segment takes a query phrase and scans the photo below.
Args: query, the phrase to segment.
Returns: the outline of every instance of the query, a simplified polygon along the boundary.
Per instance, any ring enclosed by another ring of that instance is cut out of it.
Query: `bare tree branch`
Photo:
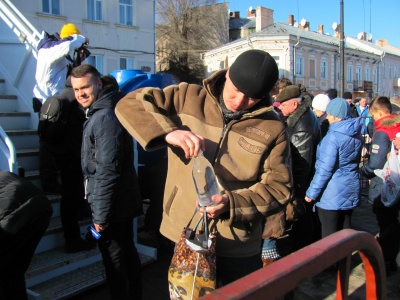
[[[157,0],[156,10],[157,14],[157,69],[174,75],[176,79],[180,81],[195,82],[199,83],[203,77],[204,71],[203,63],[200,57],[200,53],[224,44],[228,41],[229,30],[228,15],[228,8],[227,3],[223,3],[217,4],[217,0]]]

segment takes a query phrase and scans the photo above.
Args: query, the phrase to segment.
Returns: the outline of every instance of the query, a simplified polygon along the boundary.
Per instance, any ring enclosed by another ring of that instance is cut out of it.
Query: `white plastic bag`
[[[383,179],[383,183],[381,189],[381,201],[386,207],[390,207],[394,205],[399,201],[400,197],[400,157],[396,153],[393,142],[392,143],[390,156],[385,164],[383,169],[374,171],[376,175]]]

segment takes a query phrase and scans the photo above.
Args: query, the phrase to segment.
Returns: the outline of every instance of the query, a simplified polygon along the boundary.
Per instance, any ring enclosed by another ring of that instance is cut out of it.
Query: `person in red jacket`
[[[400,201],[397,205],[390,207],[386,207],[381,200],[381,189],[383,182],[382,178],[378,177],[373,171],[383,168],[387,160],[387,156],[391,149],[391,141],[395,139],[397,133],[400,132],[400,115],[395,114],[391,114],[391,105],[390,100],[386,97],[382,96],[374,99],[370,107],[369,111],[375,120],[374,124],[376,128],[372,137],[370,157],[363,166],[361,170],[364,175],[371,179],[369,190],[369,201],[373,206],[373,211],[376,216],[380,230],[378,240],[381,246],[384,257],[387,273],[397,271],[398,267],[396,262],[396,258],[400,248],[400,226],[398,217],[400,208]]]

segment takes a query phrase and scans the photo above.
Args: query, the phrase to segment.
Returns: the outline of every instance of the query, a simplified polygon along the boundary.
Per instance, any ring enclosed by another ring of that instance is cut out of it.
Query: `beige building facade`
[[[92,54],[87,61],[98,68],[101,73],[106,74],[114,70],[125,69],[139,69],[148,73],[155,73],[155,0],[71,0],[67,1],[57,0],[13,0],[12,2],[30,23],[40,32],[45,31],[51,34],[60,31],[64,23],[74,23],[83,35],[89,38],[90,42],[88,48]]]
[[[300,23],[294,22],[293,15],[289,15],[288,22],[275,23],[269,10],[257,6],[255,18],[260,18],[262,14],[257,12],[268,11],[268,20],[272,20],[267,26],[257,30],[253,33],[203,54],[205,69],[205,77],[209,76],[212,72],[229,67],[240,53],[250,49],[259,49],[269,52],[275,59],[279,68],[280,77],[287,77],[294,83],[300,83],[305,85],[309,91],[315,95],[321,93],[331,88],[335,88],[340,91],[341,78],[340,65],[340,24],[333,35],[325,34],[323,25],[318,25],[318,31],[312,31],[309,22],[303,19]],[[352,92],[354,98],[361,96],[366,96],[372,98],[378,95],[391,97],[396,94],[400,94],[400,78],[399,74],[400,62],[400,49],[389,45],[386,40],[377,40],[374,44],[365,33],[361,33],[357,38],[345,37],[344,61],[345,69],[345,75],[343,91]]]

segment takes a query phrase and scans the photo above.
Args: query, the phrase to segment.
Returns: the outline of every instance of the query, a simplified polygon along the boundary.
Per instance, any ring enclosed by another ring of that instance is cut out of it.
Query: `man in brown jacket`
[[[262,226],[264,217],[271,236],[280,236],[284,230],[285,222],[284,206],[291,196],[292,190],[291,160],[288,139],[284,126],[273,109],[270,93],[278,78],[278,70],[275,60],[266,52],[259,50],[250,50],[239,55],[229,69],[219,71],[204,81],[203,87],[193,84],[184,83],[167,87],[163,90],[155,88],[143,88],[130,93],[119,102],[116,108],[116,114],[121,123],[142,146],[147,151],[168,147],[168,172],[164,195],[163,218],[160,230],[162,234],[177,243],[195,208],[197,197],[191,174],[193,162],[192,158],[202,149],[206,158],[214,165],[215,172],[222,189],[221,195],[213,195],[213,201],[220,204],[206,208],[208,217],[213,218],[209,225],[218,231],[217,240],[217,276],[221,283],[225,285],[262,267],[260,253]]]

